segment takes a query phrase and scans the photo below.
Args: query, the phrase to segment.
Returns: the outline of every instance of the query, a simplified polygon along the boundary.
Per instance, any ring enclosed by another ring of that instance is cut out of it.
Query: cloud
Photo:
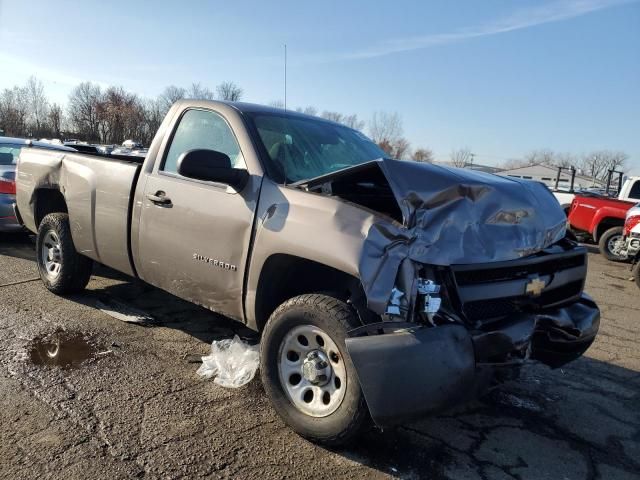
[[[343,54],[338,59],[362,59],[379,57],[392,54],[428,48],[481,37],[491,36],[574,18],[622,4],[629,3],[636,0],[576,0],[560,1],[556,0],[536,7],[517,10],[513,14],[495,20],[479,26],[461,29],[448,33],[430,34],[419,36],[391,39],[373,46]]]

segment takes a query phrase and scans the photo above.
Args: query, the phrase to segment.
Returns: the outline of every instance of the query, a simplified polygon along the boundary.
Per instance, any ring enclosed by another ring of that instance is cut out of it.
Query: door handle
[[[171,204],[171,200],[170,198],[166,196],[165,192],[161,191],[159,191],[155,193],[157,194],[147,194],[147,199],[154,203],[154,204],[166,206]]]

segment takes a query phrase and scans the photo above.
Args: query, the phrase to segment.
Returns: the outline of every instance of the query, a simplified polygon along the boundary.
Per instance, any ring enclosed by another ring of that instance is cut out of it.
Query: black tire
[[[345,302],[324,294],[307,294],[292,298],[281,305],[271,316],[264,329],[261,340],[260,361],[261,378],[266,392],[275,410],[289,427],[302,436],[314,442],[333,447],[343,445],[351,440],[369,424],[369,412],[352,363],[345,346],[347,331],[360,325],[355,313]],[[306,325],[311,325],[324,331],[337,346],[346,371],[346,380],[343,384],[346,391],[341,402],[335,411],[324,417],[314,417],[299,410],[289,398],[280,379],[279,371],[280,347],[288,332],[294,328]]]
[[[52,213],[45,216],[39,226],[36,241],[36,254],[39,273],[41,278],[47,289],[56,294],[61,295],[75,293],[83,290],[89,281],[93,266],[93,261],[77,252],[73,243],[70,229],[68,213]],[[55,275],[47,270],[47,257],[43,250],[49,248],[45,244],[50,233],[57,237],[59,248],[56,249],[59,269]]]
[[[639,289],[640,287],[640,259],[634,266],[633,268],[632,275],[635,282]]]
[[[603,233],[598,242],[599,248],[600,253],[606,258],[611,261],[618,262],[627,260],[627,257],[618,256],[613,253],[610,248],[610,240],[614,237],[623,235],[623,226],[617,226],[609,229]]]

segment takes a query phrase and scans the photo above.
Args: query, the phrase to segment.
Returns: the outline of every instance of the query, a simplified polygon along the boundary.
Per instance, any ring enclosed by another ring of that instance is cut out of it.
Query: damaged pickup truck
[[[37,234],[37,263],[46,288],[57,294],[76,292],[87,286],[94,260],[239,321],[261,333],[260,366],[264,388],[276,411],[293,430],[314,441],[335,445],[348,441],[372,419],[380,427],[408,421],[471,399],[535,360],[556,368],[580,356],[593,341],[599,327],[599,308],[583,291],[587,268],[586,250],[565,236],[566,216],[550,192],[540,184],[471,171],[386,159],[384,152],[359,132],[335,123],[287,111],[239,103],[180,101],[168,112],[144,160],[27,148],[20,155],[17,178],[17,213],[26,227]]]

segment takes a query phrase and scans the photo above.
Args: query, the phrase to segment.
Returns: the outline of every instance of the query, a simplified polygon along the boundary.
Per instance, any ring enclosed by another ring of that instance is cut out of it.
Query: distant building
[[[505,170],[498,172],[497,175],[539,181],[551,188],[555,187],[558,171],[557,167],[541,164],[532,165]],[[603,181],[577,174],[575,176],[574,189],[578,190],[590,188],[599,188],[605,186]],[[563,170],[559,180],[558,189],[569,189],[571,180],[571,173],[567,170]]]
[[[492,173],[494,174],[502,171],[503,169],[498,167],[473,163],[468,163],[462,168],[468,169],[475,170],[487,173]],[[440,161],[435,161],[434,164],[449,167],[453,167],[452,162]]]

